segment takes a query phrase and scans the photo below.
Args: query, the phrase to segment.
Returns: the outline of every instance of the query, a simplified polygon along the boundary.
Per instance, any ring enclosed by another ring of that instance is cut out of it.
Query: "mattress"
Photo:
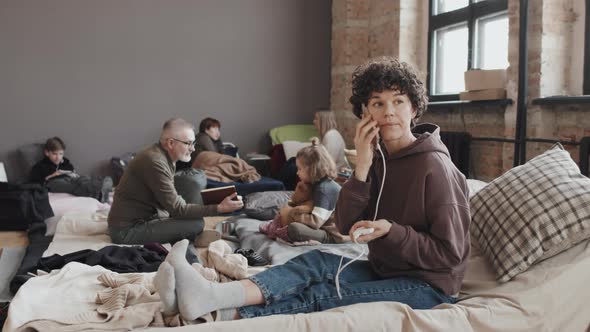
[[[414,310],[406,305],[395,302],[381,302],[351,305],[316,313],[262,317],[238,321],[210,323],[171,328],[150,327],[146,331],[257,331],[265,330],[296,331],[322,330],[329,331],[343,330],[432,331],[586,331],[590,326],[590,308],[587,304],[590,294],[587,282],[590,278],[590,240],[586,240],[568,250],[539,263],[506,283],[498,283],[490,264],[476,245],[472,243],[472,249],[459,299],[456,304],[443,304],[429,310]],[[97,306],[94,302],[97,290],[102,289],[97,285],[96,276],[103,271],[101,267],[90,267],[76,263],[69,263],[74,265],[34,278],[23,285],[11,303],[7,321],[3,332],[24,331],[28,328],[47,331],[55,327],[56,321],[67,321],[74,315],[94,315]],[[87,248],[97,249],[110,243],[106,230],[105,213],[80,213],[67,213],[57,225],[55,237],[45,254],[62,254]],[[316,249],[339,252],[344,255],[356,255],[363,247],[356,245],[344,246],[336,249],[331,246],[311,247],[291,247],[268,240],[256,232],[259,220],[243,218],[237,221],[236,231],[241,238],[242,246],[250,246],[268,258],[275,264],[281,263],[304,251]],[[69,286],[64,288],[55,287],[61,282]],[[105,323],[105,329],[113,327]],[[69,326],[70,330],[76,330],[75,326]]]
[[[101,210],[108,210],[111,206],[100,202],[94,198],[86,197],[79,197],[65,193],[49,193],[49,201],[54,213],[54,216],[45,220],[47,227],[46,234],[47,236],[55,234],[55,231],[58,223],[65,213],[70,212],[95,212]]]

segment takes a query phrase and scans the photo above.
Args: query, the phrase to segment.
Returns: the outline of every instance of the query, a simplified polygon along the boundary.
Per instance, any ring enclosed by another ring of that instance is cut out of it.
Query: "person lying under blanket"
[[[203,151],[195,159],[192,167],[198,169],[202,169],[205,173],[208,179],[209,179],[221,182],[236,182],[251,183],[260,180],[261,177],[253,166],[249,165],[245,160],[216,152],[208,151]]]

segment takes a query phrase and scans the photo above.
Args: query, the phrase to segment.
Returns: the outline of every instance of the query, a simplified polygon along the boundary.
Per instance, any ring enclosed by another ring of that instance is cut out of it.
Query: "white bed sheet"
[[[74,212],[88,212],[90,213],[102,210],[106,210],[110,209],[110,205],[105,203],[100,202],[94,198],[86,197],[79,197],[65,193],[49,193],[49,202],[54,213],[54,216],[45,220],[45,223],[47,227],[46,236],[55,235],[57,224],[64,214]]]
[[[97,212],[69,212],[64,214],[56,226],[56,231],[53,239],[46,251],[43,254],[43,258],[55,254],[64,255],[73,252],[86,249],[98,250],[106,246],[113,244],[108,232],[108,225],[106,220],[108,211],[101,211]]]

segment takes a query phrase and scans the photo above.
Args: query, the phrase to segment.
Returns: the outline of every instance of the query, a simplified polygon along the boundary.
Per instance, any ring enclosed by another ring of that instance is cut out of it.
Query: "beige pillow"
[[[578,167],[561,145],[557,145],[523,165],[512,169],[487,185],[470,199],[472,219],[471,234],[491,262],[500,282],[505,282],[528,269],[532,265],[571,247],[575,244],[590,237],[590,179],[581,175]]]

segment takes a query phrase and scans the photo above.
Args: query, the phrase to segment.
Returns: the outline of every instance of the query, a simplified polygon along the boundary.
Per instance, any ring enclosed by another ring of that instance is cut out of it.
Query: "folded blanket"
[[[163,320],[160,313],[161,303],[157,294],[150,285],[154,274],[127,274],[122,276],[127,280],[114,280],[118,275],[99,266],[92,267],[72,261],[60,270],[55,270],[48,274],[31,279],[19,290],[12,302],[22,309],[15,311],[11,309],[4,331],[70,331],[93,330],[127,330],[147,327]],[[121,286],[120,290],[111,286]]]
[[[261,179],[261,177],[253,166],[247,164],[244,160],[230,156],[209,151],[203,151],[196,158],[192,166],[195,168],[203,169],[208,178],[216,181],[225,182],[243,182],[248,183],[257,181]]]

